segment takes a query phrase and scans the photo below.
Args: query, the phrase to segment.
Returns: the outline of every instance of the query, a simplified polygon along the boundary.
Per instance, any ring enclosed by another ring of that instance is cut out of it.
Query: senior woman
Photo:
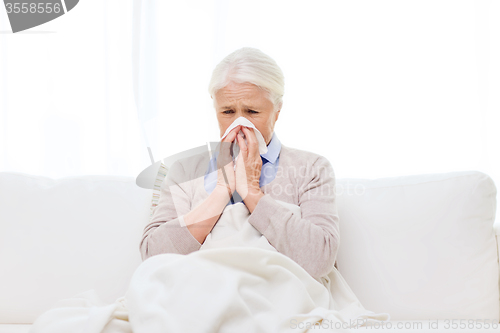
[[[237,192],[250,213],[249,222],[262,234],[276,250],[292,259],[307,271],[314,279],[327,275],[334,266],[339,244],[338,216],[334,189],[335,179],[332,167],[326,158],[315,153],[286,146],[281,143],[274,131],[283,103],[284,85],[283,73],[272,58],[255,48],[244,47],[228,55],[214,69],[209,86],[209,92],[213,101],[221,137],[237,117],[244,117],[252,123],[262,135],[268,148],[267,153],[260,155],[256,133],[251,127],[237,126],[221,141],[218,151],[211,159],[205,155],[180,160],[172,165],[165,180],[162,184],[160,198],[149,224],[145,227],[140,249],[143,260],[155,255],[165,253],[187,254],[199,250],[207,236],[215,225],[227,205],[232,204],[231,199]],[[229,147],[232,142],[240,147],[240,154],[234,166]],[[301,208],[301,216],[294,214],[277,200],[297,205]],[[217,173],[209,172],[212,165],[217,165]],[[187,182],[195,174],[205,174]],[[301,128],[296,128],[297,134],[301,135]],[[246,140],[241,136],[240,131],[244,133]]]

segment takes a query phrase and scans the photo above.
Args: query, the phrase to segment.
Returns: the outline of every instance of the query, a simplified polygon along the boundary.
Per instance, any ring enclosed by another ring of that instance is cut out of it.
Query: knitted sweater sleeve
[[[187,254],[200,249],[201,245],[191,233],[186,226],[180,223],[180,219],[191,210],[191,205],[189,191],[189,182],[182,182],[182,179],[186,179],[185,172],[181,164],[177,160],[169,169],[160,189],[160,197],[151,219],[144,229],[143,236],[139,246],[141,255],[143,261],[150,257],[158,254],[167,253]]]
[[[314,279],[327,275],[333,267],[336,259],[339,243],[339,219],[337,209],[335,191],[335,176],[330,162],[324,157],[319,155],[307,170],[306,175],[299,175],[297,179],[299,202],[302,217],[295,214],[272,198],[269,194],[265,194],[259,201],[249,218],[249,222],[267,238],[270,243],[281,253],[289,257],[303,267]]]

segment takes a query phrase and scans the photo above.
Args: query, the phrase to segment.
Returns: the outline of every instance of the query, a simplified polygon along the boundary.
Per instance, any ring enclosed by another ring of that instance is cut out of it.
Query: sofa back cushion
[[[97,176],[87,176],[53,179],[12,172],[1,172],[0,177],[0,276],[0,323],[31,323],[58,301],[92,289],[107,303],[112,303],[118,298],[125,295],[132,274],[141,262],[139,246],[143,230],[149,219],[151,200],[151,191],[138,187],[132,177]]]
[[[484,319],[499,320],[499,269],[497,259],[497,246],[493,227],[496,207],[496,188],[492,179],[486,174],[475,171],[466,171],[368,180],[364,179],[338,179],[336,188],[340,222],[340,245],[337,259],[338,269],[365,308],[378,312],[389,312],[392,320],[443,319]]]

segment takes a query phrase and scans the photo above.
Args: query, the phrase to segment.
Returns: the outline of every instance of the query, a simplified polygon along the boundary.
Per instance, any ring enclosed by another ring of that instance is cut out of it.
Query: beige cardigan
[[[325,157],[311,152],[287,147],[282,144],[276,178],[261,188],[265,195],[260,199],[248,221],[266,237],[269,242],[281,253],[289,257],[300,265],[315,278],[327,275],[334,265],[339,245],[339,221],[335,191],[335,176],[331,164]],[[177,160],[171,167],[162,185],[158,204],[153,212],[152,218],[144,230],[144,234],[140,244],[140,251],[143,260],[158,254],[167,253],[189,254],[200,249],[201,245],[193,236],[187,228],[179,223],[179,216],[183,216],[196,207],[209,196],[204,187],[204,177],[210,158],[208,153]],[[302,216],[297,216],[275,200],[279,200],[300,206]]]

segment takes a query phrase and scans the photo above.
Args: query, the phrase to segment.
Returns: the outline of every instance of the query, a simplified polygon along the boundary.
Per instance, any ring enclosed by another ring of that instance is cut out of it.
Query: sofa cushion
[[[32,326],[31,324],[0,324],[0,333],[29,333],[30,330]]]
[[[489,319],[499,321],[499,269],[497,259],[497,248],[493,226],[496,209],[496,188],[492,179],[486,174],[475,171],[445,173],[377,179],[338,179],[336,188],[340,221],[340,245],[337,259],[339,271],[365,307],[375,312],[389,312],[392,320],[440,319],[449,318]]]
[[[455,173],[375,179],[337,179],[337,193],[341,233],[338,268],[365,307],[378,312],[389,312],[392,320],[411,320],[443,318],[499,319],[498,267],[493,228],[496,189],[491,178],[482,173],[473,171]],[[125,294],[131,276],[141,261],[138,246],[152,209],[151,190],[140,188],[131,177],[89,176],[54,179],[17,173],[0,173],[0,263],[2,270],[0,277],[0,323],[30,323],[58,301],[92,289],[108,304]]]
[[[150,213],[151,191],[138,187],[132,177],[106,176],[86,176],[55,179],[12,172],[1,172],[0,178],[0,263],[3,272],[0,276],[0,323],[31,323],[56,302],[93,288],[106,303],[112,303],[126,292],[132,274],[141,262],[139,244]]]

